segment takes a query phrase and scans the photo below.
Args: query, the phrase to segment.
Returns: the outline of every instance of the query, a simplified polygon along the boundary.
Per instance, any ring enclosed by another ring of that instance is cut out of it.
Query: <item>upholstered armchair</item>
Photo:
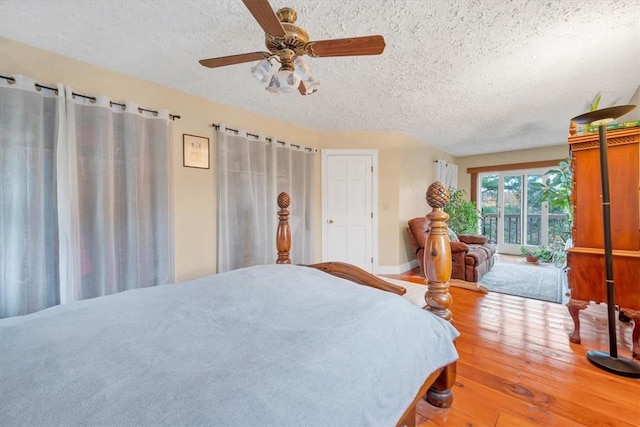
[[[491,269],[495,261],[495,245],[488,243],[486,236],[476,235],[457,235],[452,232],[449,234],[452,257],[452,278],[464,280],[470,282],[477,282],[487,272]],[[429,231],[429,220],[425,217],[419,217],[409,220],[407,229],[408,237],[416,256],[422,274],[424,275],[424,246],[427,235]]]

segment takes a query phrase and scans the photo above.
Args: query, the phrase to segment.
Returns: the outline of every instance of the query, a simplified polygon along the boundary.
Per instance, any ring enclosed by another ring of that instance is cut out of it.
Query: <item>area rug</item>
[[[551,265],[542,264],[538,265],[520,263],[496,262],[490,271],[484,275],[478,283],[486,287],[490,292],[494,292],[557,303],[562,301],[563,282],[562,277],[562,270]]]

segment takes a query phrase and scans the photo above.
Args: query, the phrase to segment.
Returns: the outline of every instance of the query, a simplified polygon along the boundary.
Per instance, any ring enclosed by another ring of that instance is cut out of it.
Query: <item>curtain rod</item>
[[[300,145],[291,143],[290,146],[294,147],[298,149],[303,148],[308,151],[311,152],[317,152],[317,149],[316,149],[309,147],[301,147]],[[225,129],[234,133],[237,134],[239,133],[239,130],[226,127],[225,128]],[[259,138],[259,135],[254,134],[247,132],[246,135],[249,136],[256,138],[256,139]],[[283,145],[286,145],[286,141],[276,140],[276,143]],[[211,125],[217,130],[219,129],[221,125],[215,124],[215,123]],[[268,141],[271,142],[274,140],[271,138],[264,138]]]
[[[45,89],[53,91],[57,96],[58,90],[57,88],[35,83],[36,90],[41,91],[39,90]],[[72,96],[75,97],[77,96],[82,98],[91,100],[93,103],[97,100],[95,96],[84,95],[76,92],[72,92]],[[145,112],[153,113],[156,117],[158,115],[158,111],[138,107],[138,110],[140,113]],[[1,75],[0,74],[0,78],[7,80],[11,84],[15,84],[15,78],[7,76]],[[110,101],[110,106],[112,107],[115,105],[120,106],[124,111],[125,107],[125,104],[112,101]],[[180,115],[169,114],[170,120],[181,119]]]

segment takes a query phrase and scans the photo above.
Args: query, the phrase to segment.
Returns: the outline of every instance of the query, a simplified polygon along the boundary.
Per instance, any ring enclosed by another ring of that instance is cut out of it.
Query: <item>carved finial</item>
[[[277,201],[278,207],[282,209],[286,209],[289,207],[290,203],[290,196],[285,192],[283,192],[278,195]]]
[[[441,182],[435,180],[428,188],[426,195],[426,199],[429,206],[433,208],[443,208],[447,205],[449,201],[450,195],[448,188]]]
[[[577,125],[575,122],[571,121],[570,123],[569,134],[571,136],[575,136],[577,133]]]

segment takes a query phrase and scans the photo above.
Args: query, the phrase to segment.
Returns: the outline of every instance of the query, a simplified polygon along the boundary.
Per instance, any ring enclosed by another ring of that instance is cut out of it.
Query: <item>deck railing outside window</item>
[[[504,244],[522,244],[521,231],[521,216],[518,214],[506,214],[504,217]],[[570,231],[567,222],[567,215],[563,214],[549,214],[549,242],[553,241],[558,237],[564,240],[568,237]],[[541,215],[537,214],[529,214],[526,219],[527,223],[527,236],[526,243],[529,245],[539,245],[541,241]],[[486,212],[483,216],[481,230],[482,234],[489,237],[489,242],[493,243],[497,243],[497,233],[498,219],[497,214],[493,213],[488,214]]]

